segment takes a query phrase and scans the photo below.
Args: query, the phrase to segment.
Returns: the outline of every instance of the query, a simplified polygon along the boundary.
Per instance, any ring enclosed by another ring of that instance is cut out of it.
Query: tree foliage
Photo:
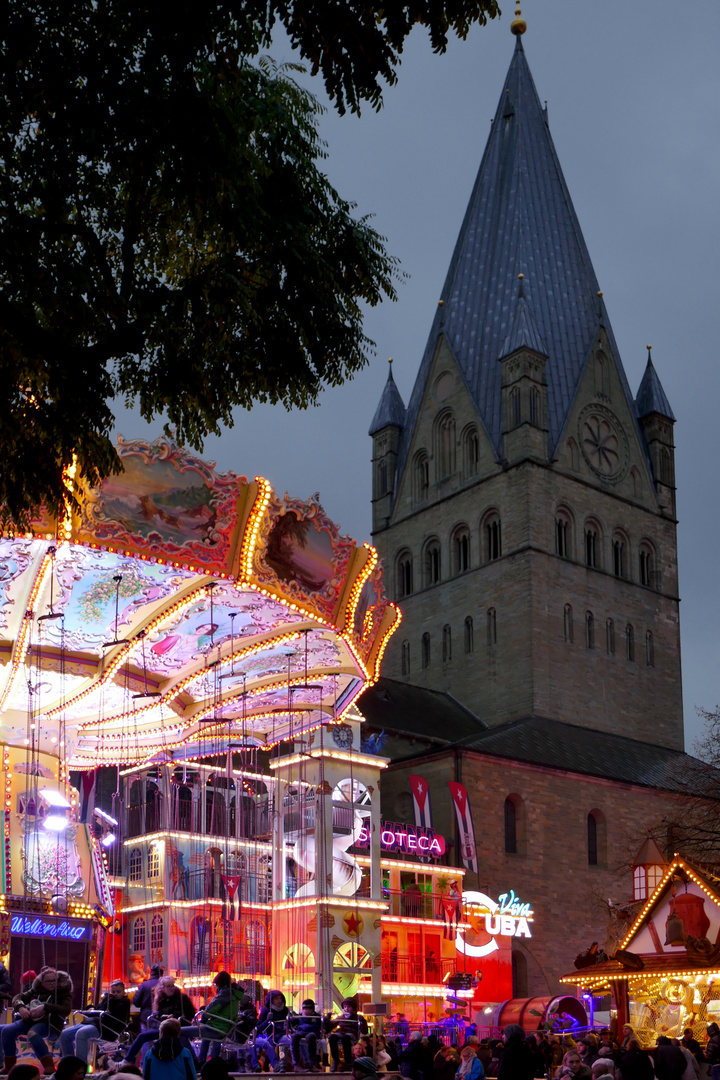
[[[154,2],[9,0],[2,38],[3,97],[0,103],[0,371],[5,389],[0,417],[0,501],[8,518],[21,525],[42,500],[54,508],[63,500],[63,476],[74,457],[77,479],[94,484],[120,466],[107,434],[113,426],[113,400],[136,403],[148,421],[164,412],[179,441],[201,450],[204,436],[232,423],[232,408],[264,401],[302,407],[315,403],[322,386],[339,384],[365,365],[371,344],[362,332],[362,308],[395,296],[396,265],[380,237],[331,186],[321,169],[325,150],[317,132],[318,102],[295,82],[293,66],[278,67],[262,55],[277,20],[323,78],[337,109],[381,102],[380,80],[393,83],[404,40],[416,22],[428,27],[434,49],[443,50],[450,28],[464,36],[471,23],[495,14],[495,0],[378,4],[315,1],[176,4],[170,12]]]

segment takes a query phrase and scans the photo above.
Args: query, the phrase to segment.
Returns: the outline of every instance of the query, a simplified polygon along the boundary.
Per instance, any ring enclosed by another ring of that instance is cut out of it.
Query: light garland
[[[396,868],[404,870],[414,870],[437,875],[458,876],[464,876],[467,872],[465,868],[450,867],[440,864],[422,864],[409,861],[393,860],[381,857],[380,863],[381,869],[388,868]],[[353,857],[359,865],[370,867],[372,860],[367,856],[357,855]]]
[[[273,906],[274,910],[287,910],[293,908],[308,908],[317,905],[331,905],[345,907],[349,905],[360,910],[387,912],[388,903],[350,897],[332,896],[325,897],[321,896],[304,898],[299,900],[295,899],[286,901],[274,902]]]
[[[389,766],[389,759],[355,753],[336,751],[323,748],[308,751],[301,754],[295,754],[284,757],[275,762],[270,762],[269,767],[273,769],[284,768],[305,761],[309,758],[317,759],[321,758],[339,760],[352,764],[372,766],[382,770]]]
[[[362,547],[368,552],[368,556],[352,587],[346,608],[346,612],[344,620],[343,631],[347,629],[351,631],[354,624],[355,614],[362,590],[376,566],[378,562],[378,555],[375,548],[365,542]]]
[[[272,494],[272,488],[268,481],[258,475],[255,480],[259,487],[259,491],[249,516],[242,545],[240,559],[241,574],[247,579],[252,578],[254,556],[261,522],[267,510]]]
[[[8,679],[0,697],[0,713],[4,711],[7,702],[13,692],[18,675],[26,659],[34,613],[34,605],[39,593],[44,585],[46,574],[53,564],[53,556],[48,552],[43,556],[28,597],[27,604],[18,633],[12,655],[11,667]]]
[[[143,835],[139,837],[126,839],[122,842],[124,847],[132,846],[142,842],[154,842],[168,838],[187,839],[195,837],[204,840],[208,838],[203,834],[199,834],[188,831],[176,831],[166,830]],[[232,843],[235,847],[260,850],[264,853],[272,853],[272,844],[264,842],[239,838],[227,837],[223,841]]]
[[[127,906],[122,909],[122,913],[134,913],[161,908],[198,908],[198,900],[157,900],[138,905]],[[272,911],[272,904],[253,901],[241,901],[242,910]],[[224,902],[217,898],[204,898],[200,904],[201,907],[207,905],[221,908]]]
[[[632,938],[647,914],[655,903],[657,898],[668,882],[677,868],[686,872],[696,885],[716,904],[720,904],[720,896],[707,888],[706,884],[698,878],[691,868],[678,857],[676,852],[673,860],[665,875],[658,884],[640,912],[630,930],[621,944],[621,948],[625,948]]]

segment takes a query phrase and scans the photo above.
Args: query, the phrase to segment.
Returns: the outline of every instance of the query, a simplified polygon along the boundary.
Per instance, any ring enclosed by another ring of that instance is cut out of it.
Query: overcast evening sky
[[[720,5],[717,0],[649,0],[527,0],[522,9],[529,26],[522,42],[541,100],[548,100],[550,128],[604,297],[631,388],[636,392],[646,363],[646,344],[653,344],[653,359],[677,419],[675,431],[685,723],[688,750],[702,728],[695,706],[713,708],[720,702],[718,604],[719,594],[718,409],[720,394],[718,271],[720,238]],[[387,88],[382,112],[340,117],[330,108],[320,122],[328,147],[327,173],[342,196],[358,203],[358,214],[369,214],[410,277],[399,286],[399,301],[368,312],[365,332],[377,343],[377,356],[353,382],[323,395],[320,408],[291,414],[272,406],[238,413],[234,429],[207,441],[204,457],[216,460],[220,469],[267,477],[278,492],[307,497],[318,490],[327,513],[357,540],[370,539],[370,441],[366,433],[387,375],[387,357],[394,357],[394,377],[407,404],[513,49],[509,26],[514,8],[506,2],[501,19],[472,31],[466,42],[453,42],[445,55],[434,56],[421,29],[410,35],[396,88]],[[133,414],[119,418],[118,429],[127,437],[156,437],[162,424],[149,428]],[[272,52],[277,61],[293,57],[280,40]],[[308,80],[320,100],[326,100],[319,79]]]

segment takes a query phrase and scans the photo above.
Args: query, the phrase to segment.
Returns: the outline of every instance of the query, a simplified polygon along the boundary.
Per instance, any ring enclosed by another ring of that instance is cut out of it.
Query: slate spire
[[[637,415],[640,420],[653,412],[674,421],[675,418],[655,368],[652,363],[650,347],[648,347],[648,358],[646,368],[637,395],[636,402]]]
[[[524,292],[524,275],[520,274],[518,295],[509,331],[502,349],[500,359],[524,347],[528,348],[542,355],[547,356],[547,352],[543,342]]]
[[[387,426],[394,426],[401,429],[405,427],[406,409],[392,375],[392,361],[390,361],[388,376],[382,395],[369,429],[369,436],[374,435]]]
[[[603,326],[616,362],[629,406],[634,413],[634,400],[625,376],[591,262],[548,128],[546,110],[542,107],[527,62],[520,32],[515,37],[515,48],[478,173],[454,251],[407,413],[397,466],[403,470],[430,369],[441,336],[445,338],[499,459],[502,449],[501,357],[518,333],[530,333],[527,313],[531,312],[534,336],[547,356],[549,450],[553,455],[599,330]],[[517,305],[517,274],[523,273],[525,305]]]

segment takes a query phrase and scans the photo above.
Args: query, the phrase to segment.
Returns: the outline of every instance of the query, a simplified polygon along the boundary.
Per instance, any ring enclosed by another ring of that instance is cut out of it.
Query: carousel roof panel
[[[244,738],[263,745],[334,720],[376,676],[384,645],[400,618],[385,596],[375,550],[342,535],[318,502],[277,497],[266,480],[216,472],[214,467],[163,438],[155,443],[120,441],[119,452],[125,471],[83,496],[79,515],[52,522],[45,512],[39,515],[35,535],[0,538],[0,720],[5,738],[51,750],[62,725],[73,767],[90,767],[100,761],[136,762],[158,752],[176,753],[183,745]]]

